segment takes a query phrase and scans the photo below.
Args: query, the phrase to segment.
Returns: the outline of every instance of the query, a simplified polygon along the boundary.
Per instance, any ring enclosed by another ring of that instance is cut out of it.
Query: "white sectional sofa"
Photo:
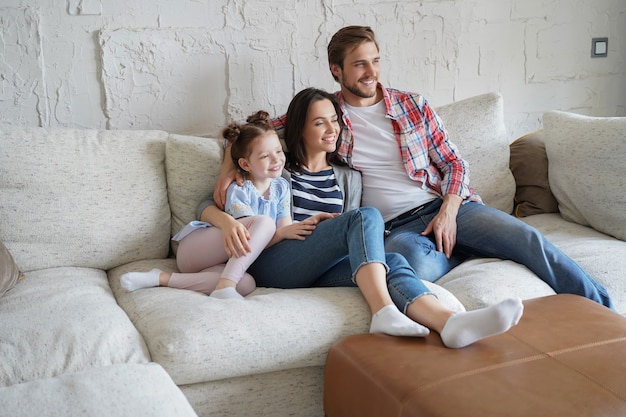
[[[129,293],[120,287],[119,278],[126,271],[154,269],[175,270],[174,250],[169,239],[184,224],[193,219],[196,204],[211,192],[222,156],[221,140],[170,134],[160,131],[109,131],[30,128],[2,126],[0,130],[0,241],[7,247],[24,276],[0,297],[0,414],[15,416],[51,415],[154,416],[322,416],[323,367],[329,347],[344,336],[368,331],[370,315],[367,306],[356,288],[320,288],[289,290],[259,288],[243,301],[212,299],[203,294],[167,288],[150,288]],[[600,119],[555,112],[546,115],[543,134],[550,163],[549,178],[559,185],[552,191],[563,213],[534,214],[523,219],[542,231],[608,288],[621,314],[626,314],[626,226],[624,168],[615,163],[626,157],[626,122],[621,119]],[[438,108],[454,142],[471,165],[473,184],[486,202],[508,212],[513,212],[516,185],[509,167],[509,139],[503,124],[503,97],[492,92]],[[457,310],[476,308],[512,295],[530,299],[554,292],[524,267],[496,259],[476,259],[467,261],[431,286],[443,302]],[[592,136],[597,152],[592,155],[586,142]]]

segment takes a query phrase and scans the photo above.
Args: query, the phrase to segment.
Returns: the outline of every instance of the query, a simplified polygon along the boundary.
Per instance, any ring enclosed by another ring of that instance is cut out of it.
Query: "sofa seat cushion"
[[[626,117],[591,117],[565,112],[553,111],[545,114],[543,118],[545,144],[549,163],[549,180],[551,188],[558,202],[561,215],[566,219],[587,226],[626,241],[626,195],[623,191],[626,186]]]
[[[543,233],[548,239],[579,264],[585,271],[599,282],[606,288],[614,303],[617,311],[622,315],[626,315],[626,242],[604,234],[590,227],[577,224],[564,219],[557,213],[530,216],[522,219],[527,223],[535,227]]]
[[[357,288],[312,288],[291,290],[259,288],[243,300],[218,300],[197,292],[161,287],[137,290],[130,293],[120,287],[119,277],[127,271],[147,271],[155,267],[165,270],[176,270],[172,259],[137,262],[109,271],[110,282],[117,299],[146,341],[153,361],[162,365],[179,385],[314,366],[323,366],[330,345],[346,335],[368,332],[371,315],[366,303]],[[435,285],[439,298],[456,310],[464,309],[451,294]]]
[[[28,272],[22,281],[2,297],[0,306],[0,386],[6,386],[119,363],[131,362],[138,363],[150,361],[147,350],[141,337],[126,315],[117,304],[112,294],[104,271],[94,269],[65,267]]]
[[[22,272],[62,266],[78,266],[102,269],[107,269],[135,260],[167,256],[169,245],[170,214],[165,177],[165,143],[168,133],[159,131],[104,131],[81,129],[56,129],[5,127],[0,126],[0,202],[0,236],[13,255]]]
[[[157,364],[119,364],[15,385],[8,387],[0,388],[0,400],[3,415],[18,417],[36,416],[41,417],[73,416],[108,417],[114,416],[153,417],[191,417],[197,415],[180,390],[162,368]]]

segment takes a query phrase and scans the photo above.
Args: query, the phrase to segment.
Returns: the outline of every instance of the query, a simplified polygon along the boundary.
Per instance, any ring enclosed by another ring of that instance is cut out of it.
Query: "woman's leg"
[[[495,305],[473,311],[456,313],[443,305],[415,274],[405,258],[398,254],[390,253],[386,257],[390,268],[388,276],[388,283],[389,291],[397,307],[413,320],[439,333],[444,344],[451,348],[461,348],[489,336],[505,332],[511,327],[517,324],[523,312],[523,306],[520,299],[509,299]]]
[[[312,234],[307,236],[305,240],[284,240],[264,250],[248,269],[249,273],[254,276],[258,286],[278,288],[306,288],[312,286],[335,266],[345,260],[351,250],[351,239],[361,241],[363,232],[363,209],[356,209],[335,218],[325,220],[318,224]],[[370,261],[384,262],[384,255],[379,255]],[[351,278],[354,270],[348,270],[348,277]],[[382,241],[382,234],[378,239]]]

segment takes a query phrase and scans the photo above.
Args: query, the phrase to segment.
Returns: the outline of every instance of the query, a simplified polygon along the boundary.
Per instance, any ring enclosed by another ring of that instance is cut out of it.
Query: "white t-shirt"
[[[352,159],[354,167],[362,172],[363,186],[363,198],[362,205],[372,206],[378,208],[385,221],[391,220],[402,213],[438,198],[419,183],[410,179],[405,169],[391,121],[386,116],[386,109],[383,100],[370,107],[354,107],[346,104],[354,135]]]

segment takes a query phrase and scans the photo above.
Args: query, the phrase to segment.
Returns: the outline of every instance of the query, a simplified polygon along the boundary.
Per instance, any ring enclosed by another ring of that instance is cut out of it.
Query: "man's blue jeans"
[[[576,263],[547,240],[539,231],[516,218],[497,209],[475,202],[467,202],[461,205],[457,218],[457,242],[451,258],[447,259],[443,253],[437,250],[432,236],[420,236],[426,227],[439,211],[442,200],[437,199],[412,216],[399,221],[387,222],[388,235],[385,241],[385,250],[393,252],[397,252],[403,255],[421,279],[434,282],[470,256],[507,259],[524,265],[549,285],[558,293],[568,293],[581,295],[613,309],[613,304],[605,288],[582,270]]]
[[[313,233],[304,240],[284,240],[263,251],[248,270],[260,287],[289,288],[355,286],[354,275],[360,266],[373,262],[380,262],[387,267],[387,284],[394,303],[404,313],[408,305],[421,295],[432,294],[401,255],[393,253],[384,253],[384,222],[377,209],[370,207],[362,207],[336,217],[319,223]]]

